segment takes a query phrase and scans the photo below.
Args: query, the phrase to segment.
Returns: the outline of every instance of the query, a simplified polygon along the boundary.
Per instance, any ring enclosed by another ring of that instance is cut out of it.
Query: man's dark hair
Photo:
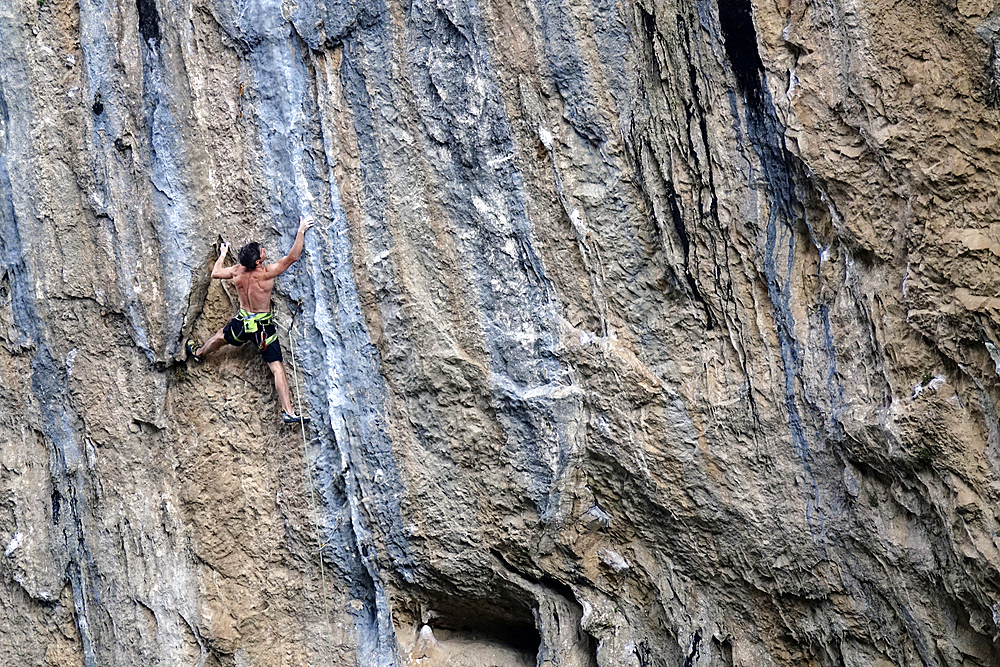
[[[239,262],[249,271],[255,270],[257,262],[260,258],[260,246],[258,242],[251,242],[242,247],[239,251],[238,256]]]

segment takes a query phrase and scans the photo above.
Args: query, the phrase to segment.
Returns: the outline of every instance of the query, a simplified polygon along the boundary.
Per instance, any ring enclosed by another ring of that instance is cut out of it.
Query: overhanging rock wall
[[[516,665],[561,666],[996,665],[1000,660],[998,542],[1000,233],[997,226],[998,12],[988,3],[695,0],[410,1],[7,0],[0,8],[0,580],[0,665]],[[183,362],[184,338],[207,339],[235,310],[234,290],[207,277],[220,242],[262,241],[273,259],[288,249],[300,216],[316,217],[303,258],[279,280],[274,299],[287,361],[313,419],[306,436],[280,425],[269,372],[250,350],[223,350],[201,366]]]

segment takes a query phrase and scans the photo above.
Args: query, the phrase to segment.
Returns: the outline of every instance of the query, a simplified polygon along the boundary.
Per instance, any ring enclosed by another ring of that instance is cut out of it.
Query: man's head
[[[258,242],[251,242],[242,247],[239,251],[238,256],[239,261],[249,272],[255,269],[259,261],[263,259],[262,250]]]

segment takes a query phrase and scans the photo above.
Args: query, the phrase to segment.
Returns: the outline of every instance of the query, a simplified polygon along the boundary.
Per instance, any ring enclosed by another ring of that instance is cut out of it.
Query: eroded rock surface
[[[1000,10],[987,3],[695,0],[430,1],[9,0],[0,7],[0,664],[35,665],[537,665],[541,667],[998,665],[1000,658],[998,474],[1000,470],[1000,233],[996,225]],[[211,336],[237,307],[232,289],[207,277],[219,243],[261,240],[273,258],[288,249],[300,216],[316,217],[303,258],[279,281],[274,300],[287,362],[313,421],[305,433],[280,425],[269,372],[251,350],[226,349],[199,366],[183,360],[183,340]]]

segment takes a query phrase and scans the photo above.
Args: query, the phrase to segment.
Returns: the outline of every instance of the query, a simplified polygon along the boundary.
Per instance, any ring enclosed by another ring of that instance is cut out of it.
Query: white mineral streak
[[[603,563],[617,573],[627,570],[630,566],[629,562],[623,557],[615,551],[608,549],[598,549],[597,553]]]
[[[985,2],[928,3],[834,0],[514,0],[454,1],[12,0],[0,3],[0,560],[0,666],[259,665],[614,667],[985,666],[1000,665],[1000,485],[1000,263],[996,146],[1000,121],[1000,11]],[[252,350],[226,348],[200,366],[182,359],[185,338],[206,339],[233,314],[235,290],[208,277],[221,242],[262,241],[272,261],[288,249],[301,215],[317,218],[302,257],[273,293],[285,359],[313,421],[306,433],[280,425],[269,372]]]
[[[25,534],[18,531],[10,541],[5,549],[4,554],[5,557],[9,558],[13,553],[21,544],[25,538]]]

